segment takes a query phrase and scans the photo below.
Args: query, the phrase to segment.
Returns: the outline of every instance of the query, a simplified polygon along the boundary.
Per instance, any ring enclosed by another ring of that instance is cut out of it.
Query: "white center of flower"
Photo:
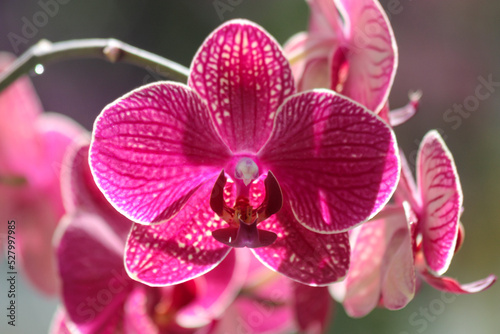
[[[242,180],[246,186],[251,182],[257,178],[259,174],[259,170],[257,165],[251,158],[245,157],[240,159],[237,163],[235,167],[235,177]]]

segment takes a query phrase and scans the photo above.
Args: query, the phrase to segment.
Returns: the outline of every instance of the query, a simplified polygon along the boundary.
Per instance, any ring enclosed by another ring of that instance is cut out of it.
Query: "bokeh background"
[[[465,211],[462,218],[466,232],[465,245],[455,257],[447,274],[464,282],[480,279],[491,273],[500,274],[499,242],[500,238],[500,84],[492,88],[490,95],[464,116],[448,110],[474,98],[477,85],[481,84],[480,77],[500,83],[500,2],[487,0],[381,0],[382,6],[393,9],[390,18],[399,46],[400,64],[390,99],[392,108],[406,104],[408,91],[418,89],[423,91],[421,109],[413,119],[396,129],[399,142],[412,162],[421,139],[428,130],[439,128],[454,156],[463,186]],[[219,15],[212,0],[176,1],[60,0],[58,11],[30,37],[14,46],[8,38],[14,34],[22,36],[23,25],[44,9],[38,1],[0,0],[0,50],[9,51],[19,55],[42,37],[54,41],[95,37],[113,37],[189,66],[192,57],[206,36],[223,21],[235,18],[247,18],[265,27],[282,44],[293,34],[306,29],[308,8],[303,0],[219,0],[232,8]],[[362,319],[350,319],[338,306],[329,333],[394,333],[398,334],[431,333],[496,333],[500,327],[500,287],[497,283],[488,291],[475,295],[451,297],[423,285],[420,293],[405,309],[398,311],[376,310]],[[45,109],[69,115],[90,130],[94,120],[104,106],[128,91],[154,79],[146,70],[124,64],[110,64],[98,59],[64,61],[47,67],[42,75],[32,74],[32,79]],[[40,295],[31,288],[20,274],[18,284],[18,327],[8,327],[4,310],[0,312],[0,333],[46,333],[58,301]],[[6,265],[3,260],[0,269],[0,309],[5,310],[7,299]]]

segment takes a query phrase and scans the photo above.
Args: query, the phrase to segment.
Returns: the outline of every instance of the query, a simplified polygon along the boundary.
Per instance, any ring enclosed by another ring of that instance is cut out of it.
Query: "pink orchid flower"
[[[56,314],[52,327],[52,333],[66,333],[68,329],[81,333],[156,333],[202,333],[211,328],[214,320],[220,317],[236,296],[242,285],[248,265],[248,257],[231,255],[225,258],[217,268],[202,277],[174,286],[153,288],[141,284],[129,278],[122,263],[126,239],[132,223],[112,208],[95,185],[88,164],[88,145],[77,147],[64,165],[62,185],[66,200],[65,205],[67,211],[58,230],[58,237],[56,241],[58,265],[62,283],[62,298],[65,308]]]
[[[325,285],[344,277],[349,263],[349,243],[346,231],[374,216],[385,204],[392,194],[399,177],[399,159],[394,135],[390,127],[376,115],[350,100],[327,90],[310,91],[296,94],[290,67],[277,42],[259,26],[244,20],[233,20],[219,27],[205,41],[193,59],[188,85],[169,82],[154,83],[135,90],[107,106],[95,121],[89,161],[97,185],[115,208],[136,223],[127,241],[125,263],[131,277],[151,285],[176,284],[204,274],[217,266],[233,247],[249,247],[263,264],[295,280],[310,285]]]
[[[388,19],[378,0],[308,0],[311,12],[308,32],[300,33],[292,37],[285,45],[285,52],[292,64],[292,68],[299,91],[322,87],[330,88],[362,104],[378,114],[385,106],[395,76],[398,60],[397,47],[392,29]]]
[[[351,235],[353,248],[350,271],[345,281],[330,288],[335,298],[343,303],[347,313],[355,317],[365,316],[377,305],[392,309],[399,309],[405,306],[414,296],[417,284],[417,274],[430,285],[439,290],[457,294],[475,293],[489,288],[496,280],[495,276],[491,275],[481,280],[463,285],[452,278],[441,276],[448,268],[454,254],[459,248],[463,240],[463,228],[459,221],[462,208],[462,190],[453,158],[437,131],[430,131],[424,138],[420,146],[417,161],[417,187],[403,157],[401,181],[395,194],[397,204],[393,206],[386,206],[375,220],[360,227]]]
[[[319,334],[325,332],[329,324],[333,306],[333,301],[328,292],[328,287],[312,287],[295,282],[266,268],[253,257],[250,262],[250,266],[241,291],[238,296],[228,308],[215,327],[215,333],[230,333],[239,332],[251,334],[261,334],[300,333]],[[246,250],[237,250],[241,252]]]
[[[52,237],[57,223],[63,214],[63,207],[59,184],[59,172],[64,153],[72,141],[82,133],[82,128],[71,120],[59,114],[45,113],[28,78],[21,78],[0,94],[0,201],[2,205],[2,221],[15,221],[16,265],[21,265],[31,283],[38,289],[47,294],[54,294],[58,292],[58,280],[52,246]],[[14,59],[8,54],[0,53],[0,72],[5,70]],[[7,227],[4,222],[2,228]]]

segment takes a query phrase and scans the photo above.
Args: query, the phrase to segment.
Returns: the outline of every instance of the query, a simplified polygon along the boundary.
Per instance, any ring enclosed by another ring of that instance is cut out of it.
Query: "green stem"
[[[112,62],[123,62],[133,64],[145,68],[160,75],[177,81],[186,82],[190,70],[179,64],[159,56],[114,39],[80,39],[54,43],[43,39],[31,47],[24,53],[4,72],[0,76],[0,92],[7,87],[18,78],[32,70],[38,64],[43,64],[59,60],[73,58],[100,58]]]

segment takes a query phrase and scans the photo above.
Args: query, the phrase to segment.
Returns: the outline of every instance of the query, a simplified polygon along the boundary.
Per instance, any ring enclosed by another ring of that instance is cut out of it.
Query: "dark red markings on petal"
[[[222,228],[224,224],[211,209],[209,203],[209,198],[213,180],[205,183],[189,201],[181,212],[171,220],[170,224],[161,224],[148,226],[135,224],[130,233],[127,242],[125,258],[125,264],[131,277],[148,285],[157,286],[173,285],[199,276],[209,271],[219,264],[225,257],[230,249],[213,238],[210,230]]]
[[[325,90],[318,90],[297,94],[287,100],[278,112],[270,139],[259,153],[260,160],[274,173],[282,188],[285,200],[289,202],[294,214],[298,221],[310,230],[325,233],[345,231],[373,216],[386,204],[395,189],[399,175],[399,159],[395,137],[389,126],[373,113],[348,99]]]
[[[454,253],[459,231],[459,221],[463,198],[460,182],[453,158],[437,131],[431,131],[423,139],[417,158],[417,182],[422,198],[423,208],[421,226],[423,238],[422,243],[425,260],[430,271],[439,275],[443,274],[448,268]]]
[[[134,221],[142,223],[159,222],[169,220],[178,213],[189,199],[202,184],[219,173],[231,154],[217,133],[205,104],[188,86],[165,82],[142,87],[124,96],[106,107],[96,121],[90,151],[90,163],[96,182],[107,198],[118,210]]]
[[[342,278],[346,275],[349,264],[350,247],[347,233],[329,234],[319,234],[304,228],[296,220],[291,212],[289,207],[285,204],[280,212],[258,225],[267,230],[275,233],[278,237],[276,241],[268,247],[251,249],[259,260],[272,269],[298,282],[309,285],[326,285],[334,282]]]
[[[201,46],[192,63],[189,84],[207,103],[214,119],[219,132],[233,152],[242,151],[257,152],[268,138],[276,111],[286,97],[294,93],[294,83],[289,63],[284,56],[280,46],[265,30],[255,24],[245,20],[234,20],[223,25],[211,34]]]

